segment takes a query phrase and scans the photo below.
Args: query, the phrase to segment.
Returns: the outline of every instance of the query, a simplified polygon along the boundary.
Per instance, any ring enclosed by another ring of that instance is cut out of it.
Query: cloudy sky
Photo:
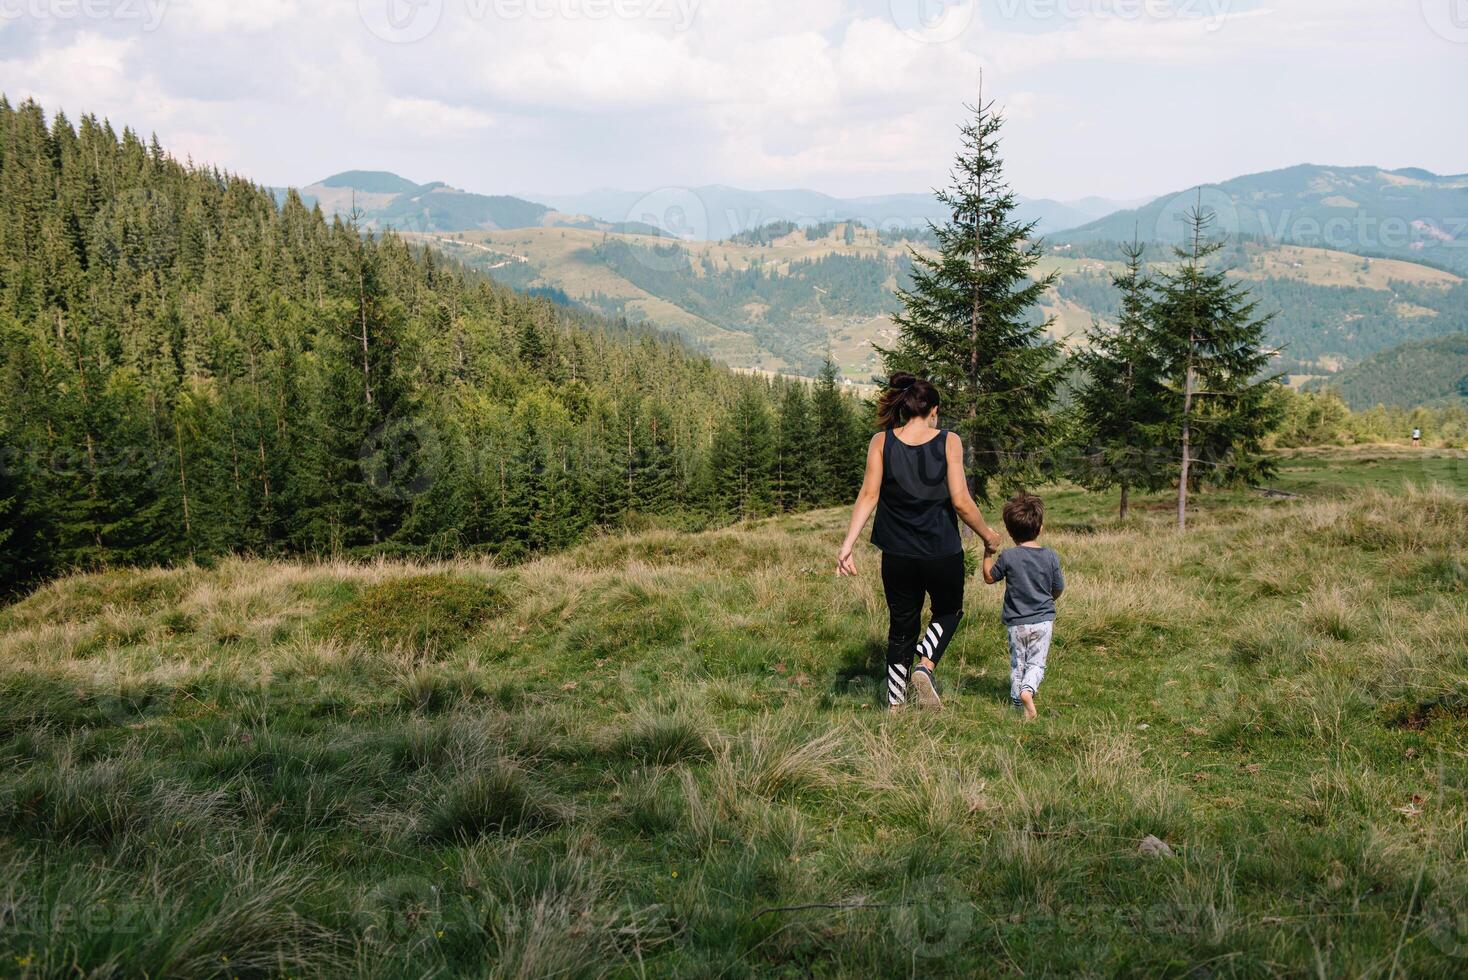
[[[485,192],[571,192],[600,187],[643,189],[722,183],[754,188],[809,187],[845,195],[925,190],[944,179],[964,99],[974,98],[982,69],[987,93],[1007,108],[1006,153],[1012,185],[1031,197],[1141,197],[1301,162],[1423,167],[1448,174],[1468,171],[1468,132],[1460,100],[1468,84],[1468,0],[0,0],[0,87],[13,101],[30,96],[74,116],[90,111],[160,137],[175,154],[217,164],[268,184],[305,184],[343,169],[381,169]]]

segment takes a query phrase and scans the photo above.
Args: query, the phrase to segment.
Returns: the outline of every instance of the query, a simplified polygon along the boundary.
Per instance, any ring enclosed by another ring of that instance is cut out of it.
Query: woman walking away
[[[963,447],[957,435],[938,427],[939,392],[927,381],[902,372],[893,374],[878,404],[879,431],[869,444],[864,481],[837,562],[837,575],[856,575],[852,548],[873,511],[877,511],[871,542],[882,551],[882,579],[890,617],[886,662],[888,705],[894,711],[906,703],[910,672],[917,702],[924,707],[941,708],[933,673],[962,616],[965,564],[957,522],[961,518],[991,549],[999,546],[999,536],[985,521],[970,495],[963,467]],[[931,599],[931,623],[918,639],[924,594]]]

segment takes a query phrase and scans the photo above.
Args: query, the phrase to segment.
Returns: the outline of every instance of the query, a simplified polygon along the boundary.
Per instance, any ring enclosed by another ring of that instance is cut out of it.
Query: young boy
[[[1006,582],[1002,620],[1008,631],[1011,660],[1011,699],[1016,707],[1023,707],[1026,721],[1036,717],[1035,697],[1044,676],[1056,612],[1055,601],[1064,590],[1064,580],[1058,557],[1054,551],[1038,544],[1043,525],[1044,508],[1040,497],[1027,493],[1018,493],[1003,507],[1003,522],[1017,547],[1005,550],[1002,555],[986,546],[983,564],[984,581],[992,586],[1002,580]]]

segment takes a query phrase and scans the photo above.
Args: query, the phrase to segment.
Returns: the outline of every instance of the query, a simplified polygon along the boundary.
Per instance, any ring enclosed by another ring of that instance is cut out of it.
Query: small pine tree
[[[1179,266],[1161,277],[1147,330],[1168,382],[1169,414],[1175,426],[1178,456],[1177,525],[1186,529],[1188,491],[1207,483],[1219,484],[1261,478],[1270,472],[1270,464],[1262,452],[1264,440],[1277,422],[1277,401],[1269,397],[1280,379],[1264,374],[1274,353],[1264,347],[1265,331],[1273,315],[1258,317],[1247,288],[1229,277],[1225,268],[1207,263],[1225,244],[1207,237],[1216,215],[1202,207],[1201,201],[1187,213],[1188,241],[1173,249]],[[1195,469],[1195,463],[1212,467],[1211,473]]]
[[[17,540],[14,532],[21,515],[18,480],[13,479],[8,471],[9,462],[6,445],[0,441],[0,596],[4,596],[21,585],[31,559],[17,547],[21,542]]]
[[[879,348],[889,373],[902,370],[930,379],[943,393],[943,418],[964,440],[966,468],[974,495],[988,500],[988,481],[999,476],[1019,483],[1029,468],[1020,462],[1049,441],[1049,410],[1060,379],[1055,346],[1045,335],[1053,320],[1037,320],[1032,311],[1057,279],[1055,273],[1035,279],[1030,275],[1043,253],[1033,227],[1013,217],[1019,202],[1005,183],[998,145],[1003,119],[981,96],[972,121],[961,127],[962,149],[956,159],[952,187],[937,194],[952,216],[944,226],[929,224],[940,254],[935,259],[913,251],[912,286],[896,293],[904,309],[893,317],[901,332],[892,349]]]
[[[1096,320],[1086,335],[1087,345],[1073,357],[1084,378],[1075,393],[1075,412],[1083,454],[1076,476],[1077,482],[1093,491],[1116,487],[1120,490],[1119,518],[1127,518],[1131,489],[1158,490],[1167,484],[1167,468],[1156,464],[1166,438],[1166,393],[1161,381],[1161,365],[1147,333],[1151,286],[1143,270],[1144,247],[1138,242],[1122,247],[1127,260],[1125,271],[1111,278],[1121,295],[1120,315],[1114,327]]]
[[[711,451],[712,493],[722,515],[740,520],[767,516],[773,508],[774,492],[772,477],[775,437],[767,409],[765,394],[752,386],[747,386],[717,429]]]
[[[787,512],[803,509],[810,501],[813,488],[813,460],[814,435],[812,428],[810,400],[803,382],[790,382],[786,386],[780,402],[773,477],[778,507]]]
[[[853,401],[843,393],[838,383],[838,368],[829,353],[818,377],[812,399],[812,412],[814,423],[812,452],[814,487],[811,500],[817,504],[848,503],[860,486],[865,460],[864,439]]]

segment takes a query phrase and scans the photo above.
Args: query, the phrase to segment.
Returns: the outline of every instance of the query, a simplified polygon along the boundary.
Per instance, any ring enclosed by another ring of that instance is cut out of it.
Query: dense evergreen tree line
[[[158,146],[89,116],[75,126],[59,112],[50,122],[33,101],[13,107],[0,95],[0,522],[0,570],[6,587],[73,567],[200,560],[236,552],[270,555],[446,554],[472,548],[512,558],[569,543],[592,527],[615,527],[642,515],[699,523],[840,499],[854,493],[857,474],[823,463],[794,479],[773,467],[749,472],[738,448],[777,438],[839,444],[861,430],[855,402],[830,383],[812,386],[739,375],[647,330],[573,311],[473,276],[391,235],[370,237],[289,195],[280,206],[269,192],[235,176],[179,164]],[[801,418],[810,430],[787,436]]]
[[[1331,390],[1298,392],[1280,386],[1273,395],[1281,420],[1271,436],[1271,442],[1279,447],[1393,443],[1409,446],[1412,430],[1421,430],[1423,446],[1468,449],[1468,403],[1447,404],[1441,407],[1418,406],[1410,408],[1380,404],[1362,411],[1353,411],[1337,393]]]

